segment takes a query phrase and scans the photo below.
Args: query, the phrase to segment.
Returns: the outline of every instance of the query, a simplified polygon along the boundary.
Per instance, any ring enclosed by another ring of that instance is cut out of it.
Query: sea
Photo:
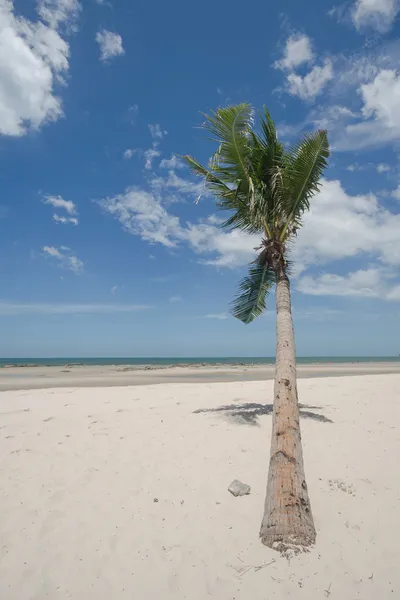
[[[274,364],[276,357],[133,357],[61,357],[41,358],[31,357],[15,358],[12,357],[8,358],[0,358],[0,368],[6,365],[27,365],[50,366],[60,366],[68,364],[91,365],[97,365],[101,366],[110,365],[126,365],[139,366],[144,365],[163,366],[204,364],[202,365],[249,365]],[[353,363],[400,362],[400,356],[393,356],[387,357],[381,356],[377,357],[371,356],[348,356],[314,357],[297,357],[297,364],[325,364],[344,363],[351,364]]]

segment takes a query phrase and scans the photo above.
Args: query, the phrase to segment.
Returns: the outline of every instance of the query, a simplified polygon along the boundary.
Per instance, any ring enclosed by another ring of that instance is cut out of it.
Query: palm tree
[[[248,276],[241,281],[239,293],[232,304],[232,314],[247,324],[262,313],[266,307],[266,298],[272,287],[276,287],[276,358],[271,450],[265,507],[260,533],[261,540],[266,545],[281,551],[290,548],[303,549],[315,542],[316,535],[305,477],[301,440],[296,374],[296,357],[291,305],[288,252],[290,243],[296,236],[304,213],[309,209],[311,197],[319,190],[319,183],[329,156],[329,148],[326,130],[306,135],[294,146],[286,149],[278,139],[275,126],[266,107],[260,121],[260,131],[255,131],[252,107],[247,103],[219,109],[207,117],[203,126],[210,132],[218,147],[207,168],[190,156],[184,156],[192,171],[203,178],[206,186],[217,198],[217,207],[231,212],[223,226],[260,235],[260,242],[255,259],[250,265]]]

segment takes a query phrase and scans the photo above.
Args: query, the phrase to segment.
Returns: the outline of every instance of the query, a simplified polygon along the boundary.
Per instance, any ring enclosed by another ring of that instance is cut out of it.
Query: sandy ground
[[[164,384],[150,386],[13,391],[0,393],[0,599],[8,600],[76,599],[115,600],[129,599],[200,600],[210,597],[220,600],[320,599],[365,600],[400,598],[399,542],[400,536],[400,402],[400,375],[373,375],[322,379],[302,379],[299,383],[300,400],[304,404],[302,426],[307,479],[318,536],[316,546],[308,553],[288,560],[261,545],[258,539],[267,475],[271,419],[272,382]],[[226,489],[235,477],[251,485],[251,495],[235,499]]]
[[[0,369],[0,391],[27,389],[39,389],[57,387],[91,387],[141,385],[145,385],[157,383],[199,383],[204,382],[263,381],[274,378],[274,365],[237,365],[203,366],[199,365],[158,368],[150,367],[146,371],[143,367],[121,366],[67,366],[61,366],[13,367]],[[301,364],[297,368],[299,378],[322,377],[353,375],[400,373],[400,361],[398,362]]]

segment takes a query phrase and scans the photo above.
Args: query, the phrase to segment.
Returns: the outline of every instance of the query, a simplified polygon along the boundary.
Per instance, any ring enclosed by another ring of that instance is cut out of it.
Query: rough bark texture
[[[277,328],[276,363],[271,451],[265,508],[260,534],[262,542],[269,547],[282,551],[290,548],[301,550],[315,542],[316,535],[305,478],[301,440],[296,377],[296,363],[294,334],[291,309],[290,286],[288,278],[283,270],[277,278],[276,292]]]

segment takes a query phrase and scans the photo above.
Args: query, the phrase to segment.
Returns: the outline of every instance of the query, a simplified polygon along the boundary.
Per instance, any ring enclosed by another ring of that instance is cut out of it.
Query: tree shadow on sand
[[[237,404],[225,405],[215,408],[196,409],[193,414],[207,413],[212,412],[219,413],[238,424],[244,424],[252,426],[260,426],[258,417],[265,415],[271,415],[273,410],[273,404],[243,403],[245,404]],[[319,413],[312,412],[308,409],[321,410],[321,408],[317,406],[311,406],[299,404],[300,412],[300,417],[326,423],[332,423],[332,420]]]

